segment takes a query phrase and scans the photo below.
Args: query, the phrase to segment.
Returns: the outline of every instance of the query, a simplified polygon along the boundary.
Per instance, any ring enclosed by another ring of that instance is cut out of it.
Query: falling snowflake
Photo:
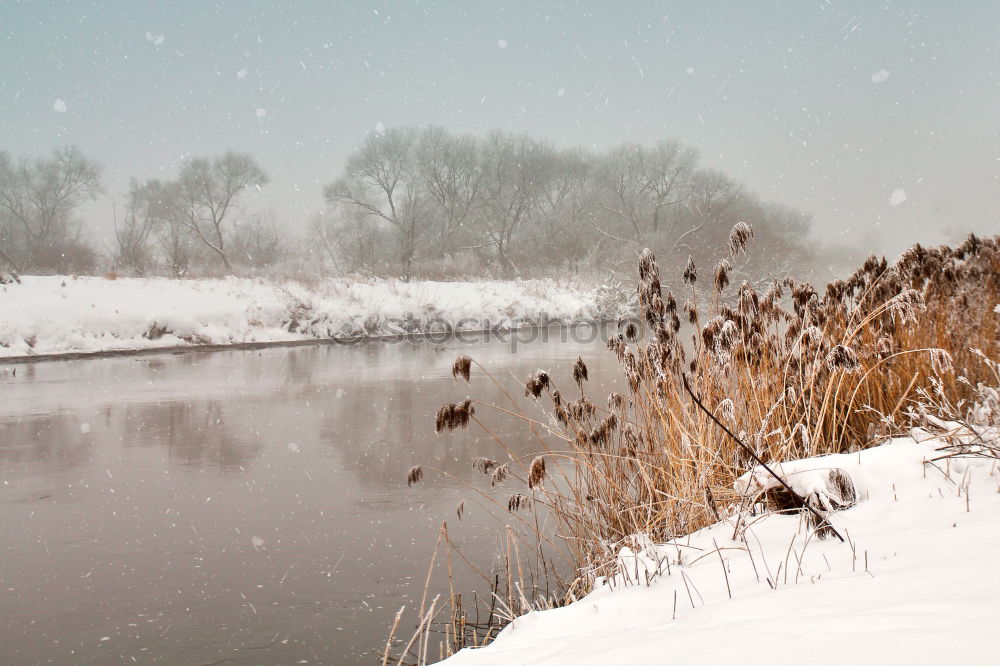
[[[690,67],[689,65],[685,70],[688,75],[690,75],[694,74],[695,70],[694,67]]]
[[[562,99],[565,95],[565,91],[566,92],[565,88],[559,88],[558,92],[557,90],[557,96]]]
[[[261,537],[257,536],[253,536],[251,540],[253,547],[257,550],[261,549],[266,541]]]
[[[58,113],[66,113],[68,109],[67,103],[61,98],[57,98],[53,104],[53,109]]]
[[[247,78],[248,72],[247,68],[243,68],[238,71],[237,70],[236,76],[238,80],[244,80]]]
[[[385,132],[385,126],[383,122],[382,121],[378,121],[375,125],[374,129],[376,133],[380,134],[384,134]]]
[[[288,450],[293,453],[298,453],[300,449],[298,445],[297,444],[293,442],[289,442],[288,445]]]
[[[498,39],[497,42],[497,46],[502,49],[504,49],[508,46],[508,42],[504,39]]]
[[[890,77],[890,72],[885,69],[881,69],[871,74],[871,79],[872,83],[877,84],[884,82]]]
[[[84,422],[80,424],[80,429],[81,433],[85,435],[90,433],[91,429],[91,427],[89,423],[88,422]]]
[[[894,207],[898,206],[907,200],[908,196],[905,190],[900,188],[896,188],[891,194],[889,198],[889,202],[890,206]]]
[[[165,35],[161,34],[155,35],[149,31],[145,31],[145,37],[148,42],[154,45],[159,46],[163,44],[165,39]]]
[[[262,108],[257,108],[256,111],[256,116],[259,120],[263,120],[267,115],[267,113],[266,109]]]

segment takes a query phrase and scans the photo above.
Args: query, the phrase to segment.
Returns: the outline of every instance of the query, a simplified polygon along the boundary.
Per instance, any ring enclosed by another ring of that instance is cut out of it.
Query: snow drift
[[[516,619],[485,649],[466,649],[446,661],[450,666],[662,663],[821,664],[996,663],[995,635],[1000,622],[1000,578],[993,569],[1000,549],[1000,465],[995,458],[941,458],[942,441],[918,429],[911,438],[901,438],[862,452],[813,458],[779,465],[779,473],[802,495],[828,493],[830,470],[840,470],[852,479],[857,501],[852,507],[832,514],[831,522],[848,540],[817,540],[801,514],[767,513],[746,519],[741,533],[733,521],[724,521],[675,542],[621,550],[619,574],[598,584],[592,593],[567,607],[529,614]],[[736,486],[747,492],[765,491],[771,482],[759,468],[742,477]]]

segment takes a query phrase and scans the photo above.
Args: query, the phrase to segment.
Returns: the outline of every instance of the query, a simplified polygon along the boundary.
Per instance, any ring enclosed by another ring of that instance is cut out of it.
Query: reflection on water
[[[473,396],[499,402],[507,398],[479,374],[470,386],[452,381],[450,367],[454,354],[466,351],[512,384],[540,366],[568,387],[570,364],[579,352],[589,358],[595,396],[614,389],[614,361],[599,344],[549,342],[520,347],[515,355],[500,343],[437,352],[432,345],[365,345],[354,348],[313,347],[40,363],[0,377],[0,663],[370,663],[397,608],[419,594],[439,523],[448,519],[452,535],[470,554],[489,557],[494,529],[470,506],[461,524],[453,516],[463,490],[434,476],[412,490],[405,488],[406,471],[415,463],[433,464],[488,490],[488,484],[468,467],[474,455],[497,455],[489,441],[473,430],[442,438],[433,434],[433,416],[441,403]],[[533,448],[519,424],[484,413],[492,429],[526,452]]]

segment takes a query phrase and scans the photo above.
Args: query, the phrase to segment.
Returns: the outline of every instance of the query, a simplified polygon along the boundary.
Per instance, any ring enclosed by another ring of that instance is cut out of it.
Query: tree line
[[[633,261],[641,247],[651,247],[666,258],[703,260],[718,253],[735,222],[744,221],[757,230],[760,251],[747,268],[774,273],[807,257],[808,215],[790,208],[765,202],[719,170],[702,167],[697,150],[674,139],[647,146],[625,143],[601,153],[581,149],[561,150],[525,134],[492,131],[483,137],[454,135],[438,127],[401,127],[368,136],[348,159],[343,174],[323,189],[327,212],[313,220],[311,232],[331,264],[344,270],[376,274],[390,268],[406,278],[442,265],[457,264],[505,277],[543,273],[555,268],[613,270]]]
[[[131,181],[128,194],[112,203],[114,235],[109,259],[112,267],[136,276],[161,269],[177,277],[185,276],[191,268],[215,265],[229,273],[235,264],[265,264],[279,253],[282,241],[277,227],[254,216],[245,216],[239,202],[246,190],[267,184],[268,177],[251,155],[229,152],[216,157],[191,159],[184,163],[176,180]],[[72,147],[55,151],[51,157],[35,159],[23,158],[16,162],[0,151],[0,261],[15,271],[62,273],[87,273],[98,269],[101,261],[76,213],[87,200],[96,200],[102,192],[100,166]]]
[[[492,131],[483,136],[457,135],[435,126],[392,128],[366,136],[337,177],[322,188],[325,210],[310,220],[306,238],[296,242],[287,228],[261,214],[248,214],[241,202],[248,190],[265,186],[269,177],[251,155],[232,152],[184,161],[175,179],[136,181],[112,206],[114,236],[104,263],[125,274],[168,273],[178,277],[198,272],[230,272],[287,261],[325,273],[437,277],[483,275],[506,278],[548,275],[560,272],[614,272],[631,264],[640,248],[649,246],[668,262],[707,262],[719,254],[735,222],[746,222],[756,231],[756,250],[738,269],[767,278],[809,261],[807,214],[765,201],[723,173],[701,165],[698,150],[672,139],[648,145],[625,143],[601,152],[580,149],[561,150],[526,134]],[[76,214],[81,205],[102,195],[100,166],[74,148],[65,148],[46,158],[13,160],[0,150],[0,260],[15,270],[43,272],[88,272],[102,264]]]

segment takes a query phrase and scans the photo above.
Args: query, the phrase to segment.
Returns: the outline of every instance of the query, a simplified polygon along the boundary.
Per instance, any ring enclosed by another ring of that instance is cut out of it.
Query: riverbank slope
[[[0,358],[213,345],[228,345],[391,336],[457,329],[468,331],[509,327],[552,320],[593,319],[617,315],[621,295],[605,287],[582,286],[553,280],[450,282],[330,279],[278,282],[259,279],[237,278],[177,280],[161,278],[115,278],[55,276],[22,276],[21,283],[0,285]]]

